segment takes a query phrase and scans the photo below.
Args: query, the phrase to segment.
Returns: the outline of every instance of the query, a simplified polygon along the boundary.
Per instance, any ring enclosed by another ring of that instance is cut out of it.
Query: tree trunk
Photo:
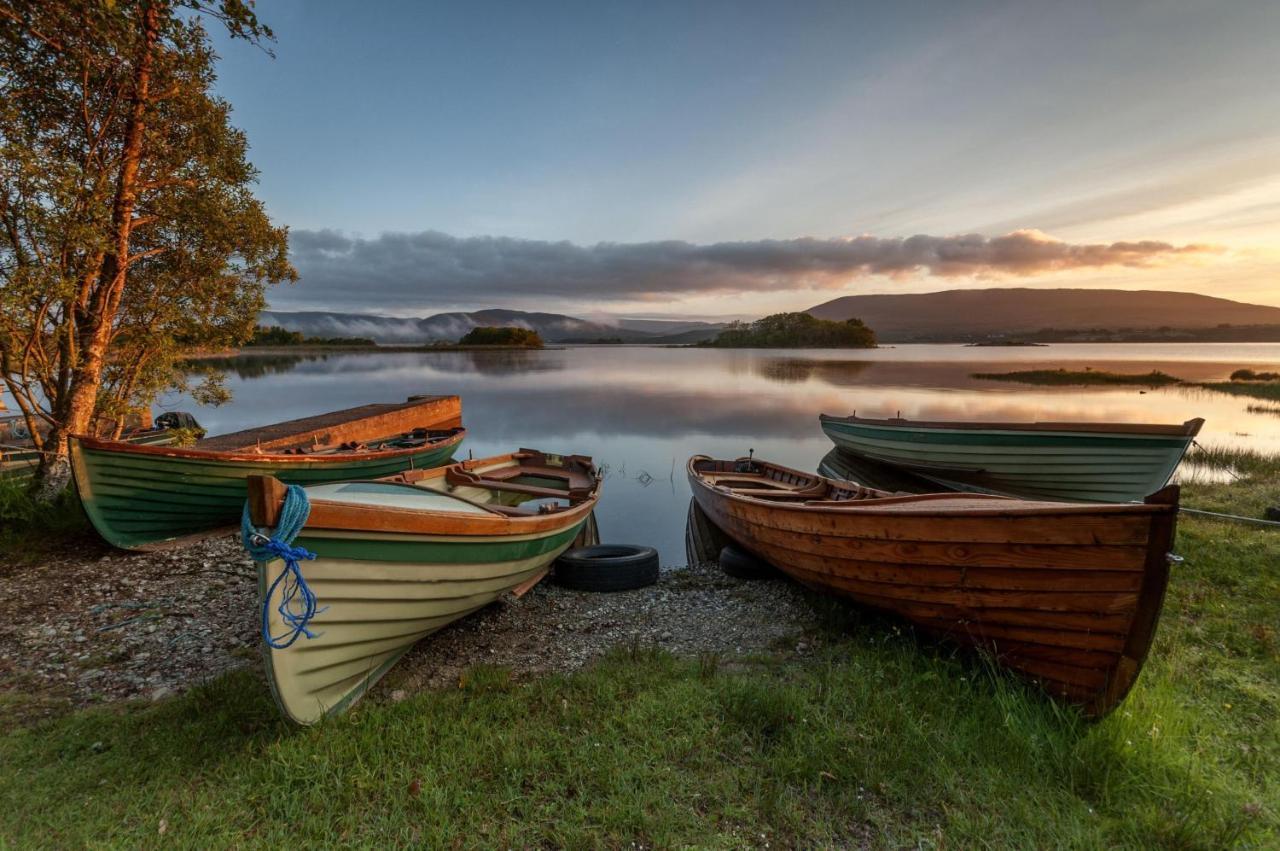
[[[68,435],[87,433],[92,425],[104,363],[113,325],[127,279],[132,221],[136,202],[138,174],[142,158],[154,51],[159,31],[158,3],[146,4],[142,17],[143,34],[134,74],[134,83],[112,213],[112,250],[104,256],[98,279],[83,301],[74,306],[77,350],[65,400],[52,400],[54,409],[62,412],[50,434],[39,473],[41,481],[39,492],[43,497],[56,494],[67,482]]]

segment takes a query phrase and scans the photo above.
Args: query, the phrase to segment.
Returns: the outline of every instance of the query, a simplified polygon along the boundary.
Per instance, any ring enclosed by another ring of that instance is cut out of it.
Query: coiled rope
[[[295,547],[291,544],[305,524],[310,512],[309,503],[302,486],[289,485],[274,535],[269,537],[252,526],[248,502],[243,509],[241,527],[243,546],[256,561],[268,562],[278,558],[284,560],[284,568],[270,586],[262,601],[261,629],[264,641],[274,649],[288,649],[301,635],[310,639],[317,636],[308,627],[311,620],[325,609],[317,608],[317,598],[308,585],[299,567],[298,560],[314,560],[317,555],[301,547]],[[278,637],[270,633],[270,604],[278,589],[282,598],[276,610],[290,631]]]

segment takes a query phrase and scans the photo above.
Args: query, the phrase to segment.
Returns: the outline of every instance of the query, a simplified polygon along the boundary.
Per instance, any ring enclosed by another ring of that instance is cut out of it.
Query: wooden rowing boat
[[[1179,491],[1171,485],[1140,504],[1087,505],[1025,500],[971,493],[898,496],[756,460],[723,461],[695,455],[686,468],[698,510],[726,537],[808,586],[905,617],[921,628],[988,651],[1001,665],[1038,681],[1051,693],[1081,706],[1089,715],[1103,715],[1124,698],[1139,674],[1152,640],[1166,588]]]
[[[1205,421],[1196,418],[1179,425],[1095,423],[1063,423],[925,422],[902,419],[871,419],[854,416],[836,417],[823,414],[819,417],[824,432],[841,450],[878,462],[897,465],[951,489],[987,492],[1042,499],[1101,502],[1137,501],[1166,486]]]
[[[507,592],[522,594],[543,578],[557,556],[594,528],[591,520],[602,480],[589,458],[522,450],[507,455],[466,461],[430,471],[414,471],[372,482],[349,482],[305,487],[311,511],[295,543],[316,555],[315,561],[303,561],[300,568],[319,608],[310,625],[314,638],[302,637],[283,650],[267,643],[266,658],[269,681],[283,713],[303,725],[343,710],[357,699],[419,639],[488,604]],[[258,528],[275,526],[286,499],[285,486],[273,477],[250,479],[250,519]],[[280,592],[270,594],[286,565],[277,559],[259,564],[260,601],[268,617],[267,630],[275,637],[291,629],[279,612]]]
[[[238,520],[244,501],[246,479],[252,475],[273,475],[290,484],[311,484],[385,476],[411,469],[435,467],[449,462],[466,434],[460,426],[460,402],[457,396],[415,397],[404,403],[369,405],[198,441],[191,447],[154,447],[83,437],[72,437],[70,448],[72,469],[81,501],[92,524],[106,541],[119,548],[144,551],[163,549],[230,530]]]

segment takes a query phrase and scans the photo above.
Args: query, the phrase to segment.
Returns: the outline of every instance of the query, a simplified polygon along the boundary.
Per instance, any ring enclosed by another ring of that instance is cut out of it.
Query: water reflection
[[[793,383],[809,381],[816,378],[837,386],[847,386],[855,383],[855,379],[873,365],[865,361],[816,360],[786,357],[762,358],[756,365],[757,374],[767,379],[784,383]]]
[[[989,421],[1097,420],[1178,423],[1199,415],[1208,420],[1199,442],[1280,452],[1280,415],[1250,409],[1274,407],[1258,400],[1178,387],[1141,393],[1139,388],[1041,388],[974,380],[970,373],[1019,368],[1015,357],[1031,351],[1038,359],[1058,349],[1055,365],[1145,371],[1155,368],[1187,378],[1222,379],[1241,365],[1280,365],[1280,344],[1265,348],[1198,346],[1202,360],[1192,360],[1183,346],[1169,362],[1155,358],[1157,347],[1094,347],[1097,361],[1067,359],[1087,347],[1055,347],[1010,351],[924,346],[858,352],[805,352],[803,356],[775,352],[629,347],[588,347],[535,351],[272,355],[212,362],[227,371],[234,401],[221,407],[193,409],[190,400],[171,398],[164,407],[192,409],[211,434],[377,401],[395,401],[420,392],[461,394],[468,450],[480,457],[525,446],[590,454],[609,469],[599,515],[604,539],[655,545],[669,563],[683,560],[684,514],[689,496],[683,465],[693,452],[734,458],[754,448],[759,456],[799,469],[814,470],[833,448],[818,427],[818,413]],[[885,489],[910,490],[890,482]],[[1234,348],[1250,349],[1233,359]]]
[[[829,478],[855,482],[869,487],[894,493],[936,493],[951,490],[945,487],[905,470],[876,462],[833,448],[820,459],[816,467],[818,473]]]
[[[551,353],[522,350],[496,350],[492,351],[456,351],[409,353],[374,353],[362,354],[335,352],[287,353],[255,353],[226,357],[206,357],[188,362],[187,367],[193,371],[218,371],[244,379],[299,371],[326,374],[366,371],[370,365],[359,361],[368,358],[377,359],[373,368],[382,369],[391,366],[398,360],[415,365],[423,358],[429,358],[437,371],[448,373],[472,373],[484,375],[506,375],[561,370],[566,366]]]

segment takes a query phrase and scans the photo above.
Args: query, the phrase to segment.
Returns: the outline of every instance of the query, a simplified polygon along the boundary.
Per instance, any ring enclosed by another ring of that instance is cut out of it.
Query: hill
[[[947,342],[1034,334],[1047,328],[1063,334],[1037,335],[1038,339],[1071,337],[1069,333],[1105,329],[1211,329],[1220,326],[1280,326],[1280,308],[1249,304],[1186,292],[1065,289],[993,288],[976,290],[954,290],[920,294],[889,294],[846,296],[810,308],[807,312],[820,319],[839,320],[858,317],[871,327],[882,342],[932,341]]]
[[[673,320],[621,320],[615,324],[595,322],[561,314],[499,309],[442,313],[423,318],[406,318],[319,311],[288,312],[268,310],[260,313],[260,325],[279,327],[311,337],[355,337],[368,338],[383,344],[413,344],[440,341],[457,341],[476,327],[519,327],[537,332],[547,342],[585,341],[608,339],[637,343],[693,342],[711,337],[723,326],[704,322],[684,322]]]

